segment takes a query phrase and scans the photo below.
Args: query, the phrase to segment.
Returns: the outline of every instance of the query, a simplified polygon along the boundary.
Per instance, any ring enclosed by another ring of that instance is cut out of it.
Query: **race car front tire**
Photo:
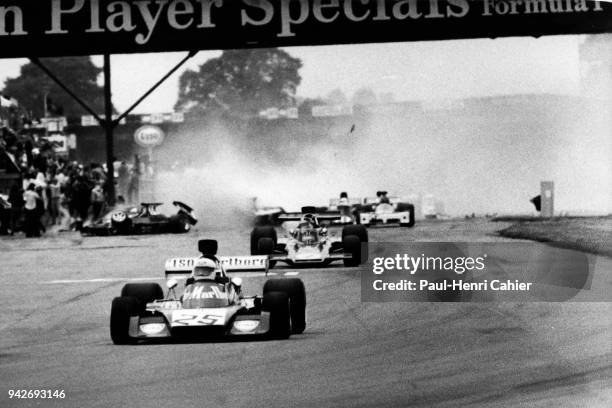
[[[344,258],[344,265],[350,267],[357,266],[361,263],[362,259],[362,243],[359,238],[355,235],[348,235],[343,238],[343,246],[344,252],[348,253],[352,256],[349,258]]]
[[[413,204],[405,203],[398,203],[397,208],[397,212],[408,212],[410,213],[409,218],[409,222],[407,223],[400,223],[401,228],[402,227],[413,227],[415,224],[415,211],[414,206]]]
[[[260,227],[255,227],[251,234],[251,239],[250,243],[251,255],[259,255],[259,240],[262,238],[271,238],[275,247],[277,240],[277,236],[276,231],[274,227],[268,226],[262,226]]]
[[[111,307],[110,322],[110,335],[113,343],[118,345],[131,344],[135,343],[136,339],[129,337],[129,327],[131,316],[138,316],[142,310],[141,304],[137,298],[121,296],[113,299]]]
[[[163,291],[160,285],[156,283],[128,283],[122,288],[121,295],[123,297],[132,297],[138,300],[144,307],[146,304],[158,299],[163,299],[164,297]]]
[[[297,278],[288,278],[284,279],[272,279],[265,282],[263,290],[264,294],[271,292],[285,292],[289,297],[290,306],[291,328],[292,334],[299,334],[303,333],[306,327],[306,293],[304,284],[302,280]]]
[[[269,334],[271,338],[278,339],[288,339],[291,333],[290,308],[289,296],[284,292],[274,292],[264,293],[262,306],[263,310],[270,313],[270,327]]]
[[[368,233],[366,227],[363,225],[349,225],[342,228],[342,239],[345,252],[352,252],[346,249],[344,242],[345,237],[353,235],[358,237],[358,238],[361,243],[359,253],[359,263],[363,263],[367,262],[369,256],[368,249]]]
[[[360,225],[348,225],[343,227],[342,232],[342,238],[344,239],[345,236],[354,235],[358,237],[361,242],[368,242],[368,234],[367,230],[364,226]]]

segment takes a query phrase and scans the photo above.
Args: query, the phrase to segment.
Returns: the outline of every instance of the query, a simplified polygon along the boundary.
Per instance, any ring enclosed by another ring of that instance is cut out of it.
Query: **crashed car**
[[[380,197],[370,197],[364,199],[362,204],[355,210],[359,220],[359,224],[367,226],[382,225],[389,225],[394,224],[403,227],[413,227],[415,224],[415,210],[413,204],[401,202],[400,197],[389,197],[387,202],[380,202]],[[386,198],[386,192],[378,192],[383,194]]]
[[[279,261],[286,263],[291,266],[301,265],[314,266],[325,266],[335,261],[342,261],[347,266],[356,266],[367,261],[368,257],[368,235],[365,227],[358,225],[348,225],[341,228],[333,226],[332,222],[340,220],[340,215],[332,215],[326,214],[318,215],[311,213],[291,213],[279,215],[279,221],[284,221],[279,238],[275,228],[270,226],[255,227],[251,234],[251,255],[268,255],[271,268]],[[287,222],[299,222],[295,228],[287,228]]]
[[[158,283],[131,283],[124,286],[120,296],[112,300],[110,320],[110,335],[114,344],[133,344],[143,340],[187,339],[192,340],[216,340],[226,338],[259,338],[286,339],[292,334],[301,334],[306,328],[306,296],[303,282],[296,278],[270,279],[263,286],[263,296],[245,296],[242,292],[242,278],[230,278],[228,271],[268,271],[268,256],[238,256],[216,257],[217,242],[213,240],[199,240],[201,256],[194,258],[174,258],[166,260],[167,291],[166,295]],[[180,276],[184,278],[181,295],[177,294]]]
[[[173,233],[185,233],[190,231],[191,227],[197,223],[197,219],[194,214],[194,210],[189,206],[176,200],[172,203],[177,209],[177,213],[171,216],[167,216],[158,212],[157,208],[163,203],[141,203],[140,207],[132,207],[121,209],[115,209],[108,212],[99,220],[89,225],[84,226],[81,232],[87,235],[121,235],[144,234]]]

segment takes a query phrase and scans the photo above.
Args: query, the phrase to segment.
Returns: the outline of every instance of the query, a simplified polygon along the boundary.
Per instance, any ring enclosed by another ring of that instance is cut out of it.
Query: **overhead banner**
[[[0,57],[58,56],[239,48],[454,39],[468,38],[600,33],[612,31],[612,3],[586,0],[0,0]]]

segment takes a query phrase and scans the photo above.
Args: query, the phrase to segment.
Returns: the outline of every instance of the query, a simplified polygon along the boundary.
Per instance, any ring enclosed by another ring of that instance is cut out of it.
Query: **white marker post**
[[[541,181],[541,211],[540,213],[541,217],[550,217],[554,216],[554,181]]]

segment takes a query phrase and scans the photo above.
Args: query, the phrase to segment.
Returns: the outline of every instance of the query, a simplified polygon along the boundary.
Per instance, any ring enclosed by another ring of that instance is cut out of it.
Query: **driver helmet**
[[[381,194],[379,200],[381,204],[390,204],[390,200],[387,196],[387,192],[385,191],[381,191]]]
[[[211,279],[216,269],[216,264],[213,260],[206,258],[200,258],[195,261],[195,264],[192,272],[192,276],[195,281],[207,279]]]
[[[340,198],[338,202],[338,206],[348,206],[349,202],[348,200],[348,196],[346,192],[342,192],[340,195]]]
[[[318,224],[316,216],[313,214],[305,214],[303,218],[303,222],[308,223],[314,226],[317,226]]]

